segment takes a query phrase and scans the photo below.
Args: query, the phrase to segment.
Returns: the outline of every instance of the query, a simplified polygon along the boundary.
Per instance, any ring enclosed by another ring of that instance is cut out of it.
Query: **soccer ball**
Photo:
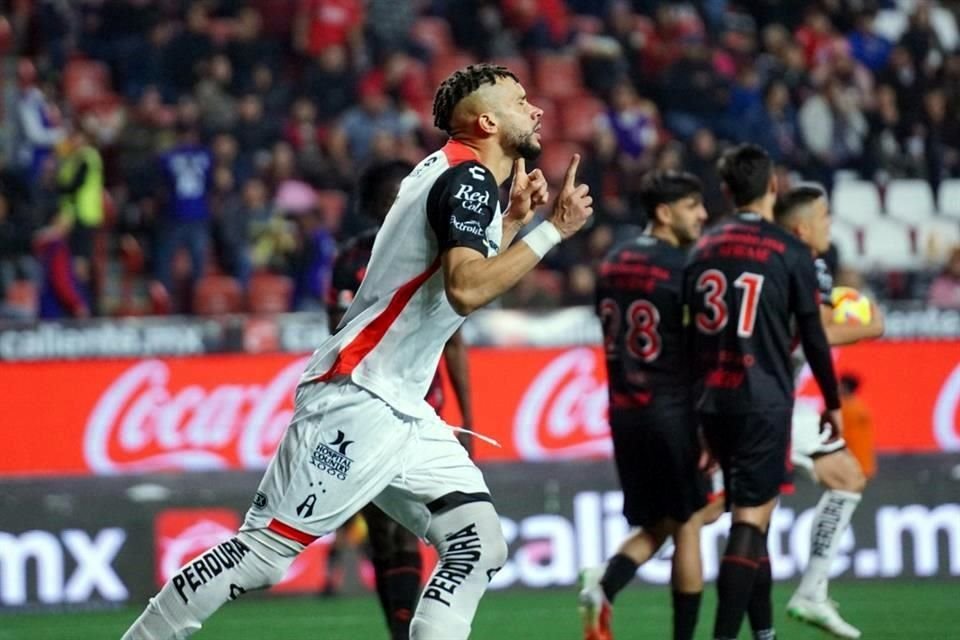
[[[855,289],[848,287],[835,287],[831,293],[831,301],[834,311],[833,319],[835,323],[842,324],[867,325],[872,321],[872,308],[870,300]]]

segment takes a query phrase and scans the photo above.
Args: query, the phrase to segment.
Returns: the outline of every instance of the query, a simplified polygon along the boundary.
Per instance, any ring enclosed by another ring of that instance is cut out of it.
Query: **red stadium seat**
[[[435,57],[430,66],[430,76],[432,85],[436,87],[455,71],[475,62],[474,58],[468,54],[458,52]]]
[[[556,142],[548,145],[544,145],[542,154],[537,163],[551,186],[554,196],[558,192],[573,153],[581,153],[580,145],[568,142]]]
[[[582,77],[579,61],[574,55],[563,55],[549,54],[539,56],[534,64],[535,82],[539,94],[554,98],[565,98],[583,93]]]
[[[595,131],[595,124],[597,116],[606,110],[605,104],[600,100],[591,96],[578,96],[564,100],[561,104],[561,135],[566,140],[583,144],[590,142],[593,138]]]
[[[293,281],[288,276],[266,273],[257,273],[251,278],[248,293],[248,309],[253,313],[283,313],[289,311],[291,307],[293,290]]]
[[[200,315],[210,315],[234,313],[240,312],[243,307],[243,296],[239,282],[233,277],[222,275],[209,275],[202,278],[197,282],[193,297],[193,312]]]
[[[454,50],[454,45],[450,27],[444,18],[426,16],[420,18],[414,23],[411,34],[412,38],[431,52],[435,56],[446,55]]]
[[[86,107],[101,101],[110,93],[109,71],[105,64],[96,61],[83,59],[75,59],[68,62],[64,70],[63,83],[65,96],[67,100],[74,109],[82,110]]]

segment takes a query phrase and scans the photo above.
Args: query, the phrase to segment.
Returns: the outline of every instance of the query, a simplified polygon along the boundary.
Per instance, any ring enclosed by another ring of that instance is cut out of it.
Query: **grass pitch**
[[[223,607],[195,637],[199,640],[379,640],[387,638],[384,622],[373,596],[329,599],[249,598]],[[831,595],[840,602],[843,616],[863,631],[863,640],[944,640],[960,638],[960,581],[923,581],[906,582],[840,582],[831,586]],[[482,601],[471,638],[475,640],[577,640],[581,637],[573,589],[491,593]],[[91,640],[118,639],[141,609],[137,607],[102,612],[0,615],[0,640]],[[614,614],[615,639],[668,638],[671,612],[668,589],[635,584],[619,596]],[[830,636],[788,618],[783,609],[794,585],[782,583],[775,588],[777,635],[788,640],[826,639]],[[707,587],[696,638],[709,639],[716,597],[713,584]],[[740,637],[747,638],[746,623]]]

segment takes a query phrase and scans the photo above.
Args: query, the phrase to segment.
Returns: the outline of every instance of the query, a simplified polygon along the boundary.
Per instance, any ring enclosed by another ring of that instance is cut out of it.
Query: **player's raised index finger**
[[[513,170],[514,168],[514,173],[515,179],[520,176],[526,176],[525,165],[525,159],[522,157],[520,157],[515,160]]]
[[[566,171],[564,181],[564,187],[573,187],[575,182],[576,174],[580,160],[580,154],[575,153],[572,158],[569,166]]]

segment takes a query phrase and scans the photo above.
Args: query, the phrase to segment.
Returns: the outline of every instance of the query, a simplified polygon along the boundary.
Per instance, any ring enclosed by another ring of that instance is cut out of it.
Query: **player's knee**
[[[866,486],[867,480],[865,475],[858,465],[852,465],[846,475],[843,490],[855,493],[862,493]]]

